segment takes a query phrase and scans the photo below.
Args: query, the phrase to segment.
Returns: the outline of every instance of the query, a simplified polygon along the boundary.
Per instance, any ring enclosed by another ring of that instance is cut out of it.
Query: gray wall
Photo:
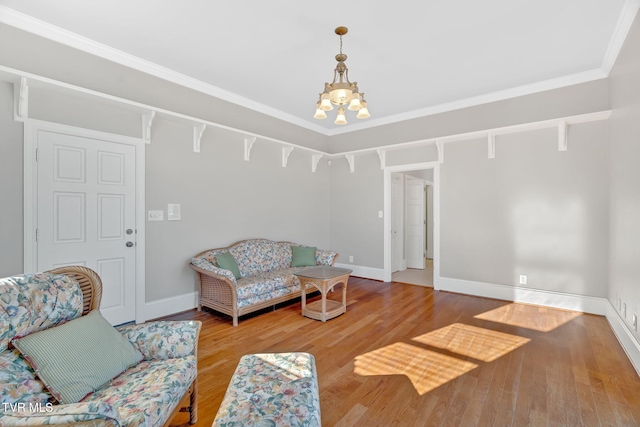
[[[640,157],[640,55],[640,18],[637,17],[630,31],[610,77],[611,96],[613,111],[610,121],[611,125],[610,235],[611,247],[610,256],[609,297],[613,306],[617,308],[617,299],[621,298],[627,305],[627,315],[624,320],[630,327],[632,314],[640,315],[640,168],[638,164]],[[637,341],[639,338],[638,332],[634,331]]]
[[[315,174],[311,170],[311,153],[295,149],[290,155],[286,169],[281,166],[281,145],[258,139],[254,144],[249,162],[243,160],[243,138],[241,134],[208,128],[203,135],[201,153],[193,153],[193,128],[157,118],[153,125],[151,144],[146,146],[146,210],[165,210],[165,221],[146,223],[146,303],[196,291],[194,272],[186,266],[193,255],[206,249],[225,246],[242,239],[258,237],[290,241],[329,249],[329,170],[326,161],[321,161]],[[23,124],[12,120],[13,85],[3,82],[0,86],[0,178],[0,192],[3,202],[0,230],[0,278],[23,271],[22,203],[23,197],[22,154]],[[56,121],[64,124],[132,136],[140,136],[140,116],[132,112],[51,92],[33,89],[30,93],[30,116],[35,119]],[[167,221],[167,203],[180,203],[182,221]]]
[[[224,247],[239,240],[261,237],[282,241],[289,241],[329,249],[329,170],[325,162],[320,161],[316,174],[311,171],[311,153],[295,150],[291,154],[286,168],[281,167],[281,145],[259,140],[253,145],[250,162],[243,160],[243,141],[241,135],[206,130],[202,141],[201,154],[192,152],[192,129],[160,120],[153,128],[152,143],[146,151],[146,202],[148,210],[164,209],[166,220],[168,203],[181,203],[182,221],[147,222],[147,260],[146,264],[147,302],[194,291],[194,273],[186,266],[192,256],[206,249]]]
[[[13,121],[13,85],[5,82],[0,82],[0,197],[1,201],[0,214],[0,277],[5,277],[19,273],[23,271],[23,136],[23,123]]]
[[[569,151],[558,152],[558,134],[556,129],[532,131],[497,137],[495,159],[487,159],[487,143],[485,139],[445,144],[445,161],[441,168],[441,252],[441,276],[502,285],[519,285],[518,275],[528,275],[528,288],[602,297],[606,296],[607,264],[608,240],[608,209],[607,205],[608,177],[608,126],[605,121],[571,126],[569,136]]]

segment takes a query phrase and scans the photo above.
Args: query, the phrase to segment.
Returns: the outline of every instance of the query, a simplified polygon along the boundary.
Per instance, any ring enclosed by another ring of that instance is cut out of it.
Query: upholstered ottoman
[[[296,352],[295,353],[251,354],[242,357],[231,380],[213,424],[220,427],[227,426],[321,426],[319,395],[314,356],[308,353]]]

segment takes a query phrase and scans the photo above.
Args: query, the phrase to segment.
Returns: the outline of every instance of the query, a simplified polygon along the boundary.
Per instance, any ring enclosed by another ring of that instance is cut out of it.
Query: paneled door
[[[136,198],[135,146],[56,132],[40,130],[38,134],[37,189],[38,210],[37,215],[37,262],[39,271],[67,265],[82,265],[97,271],[103,282],[101,313],[113,324],[120,324],[135,320],[135,288]]]
[[[425,180],[412,177],[407,177],[406,184],[406,225],[407,257],[407,267],[415,269],[425,269],[425,264],[426,212],[425,190]]]

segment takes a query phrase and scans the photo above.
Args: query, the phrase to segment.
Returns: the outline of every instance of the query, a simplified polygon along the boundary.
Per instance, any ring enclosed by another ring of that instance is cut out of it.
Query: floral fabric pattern
[[[76,280],[67,276],[47,273],[36,273],[0,279],[0,352],[6,350],[10,341],[15,337],[25,336],[31,333],[64,323],[81,315],[83,308],[83,299],[81,289]]]
[[[82,315],[82,293],[77,281],[66,276],[41,273],[24,275],[0,280],[0,401],[7,404],[0,407],[0,426],[25,426],[90,422],[99,425],[105,421],[110,421],[119,427],[154,427],[163,424],[174,409],[197,375],[197,362],[195,354],[201,322],[190,321],[151,322],[147,324],[120,326],[119,331],[145,355],[145,360],[132,367],[77,403],[63,405],[57,404],[29,364],[16,349],[6,349],[11,339],[61,324]]]
[[[229,270],[223,269],[214,265],[204,257],[192,258],[191,263],[195,266],[202,269],[209,271],[220,276],[222,276],[230,280],[234,284],[236,284],[236,279],[233,273]]]
[[[230,248],[229,251],[235,259],[243,278],[249,276],[261,273],[289,267],[291,262],[292,254],[290,243],[282,242],[276,242],[265,239],[255,239],[242,242]]]
[[[11,349],[0,353],[0,402],[5,403],[15,403],[20,402],[44,405],[53,398],[44,385],[37,377],[31,366],[30,366],[17,349]],[[0,407],[0,414],[4,412],[5,404]]]
[[[108,405],[114,408],[121,426],[125,427],[153,427],[162,425],[174,409],[197,375],[197,363],[196,356],[192,355],[187,357],[164,360],[144,361],[126,371],[106,384],[99,390],[85,397],[80,403],[89,403],[94,402]]]
[[[143,354],[145,360],[162,360],[183,357],[193,355],[197,343],[197,339],[201,325],[201,321],[156,321],[133,325],[125,325],[117,327],[118,331],[133,344],[135,348]]]
[[[314,356],[308,353],[277,353],[275,354],[258,354],[246,355],[242,357],[232,378],[219,410],[213,423],[214,427],[249,426],[321,426],[319,395]]]
[[[319,265],[331,265],[334,263],[336,256],[337,258],[337,253],[333,251],[327,250],[317,249],[315,258],[316,260],[316,264]]]

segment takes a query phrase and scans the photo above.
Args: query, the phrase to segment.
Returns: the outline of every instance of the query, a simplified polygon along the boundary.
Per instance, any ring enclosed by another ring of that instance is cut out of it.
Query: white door
[[[425,269],[425,250],[426,220],[425,215],[426,211],[425,196],[425,180],[412,177],[407,177],[405,194],[406,202],[406,235],[407,257],[407,268]]]
[[[135,320],[135,244],[136,240],[135,211],[136,201],[135,146],[42,130],[38,132],[37,194],[38,205],[37,262],[39,271],[66,265],[83,265],[96,271],[103,280],[103,292],[100,312],[113,324],[120,324]]]
[[[402,192],[403,180],[403,174],[392,174],[391,181],[391,266],[391,271],[394,272],[401,270],[401,263],[403,255],[404,240],[403,231],[403,196]]]

